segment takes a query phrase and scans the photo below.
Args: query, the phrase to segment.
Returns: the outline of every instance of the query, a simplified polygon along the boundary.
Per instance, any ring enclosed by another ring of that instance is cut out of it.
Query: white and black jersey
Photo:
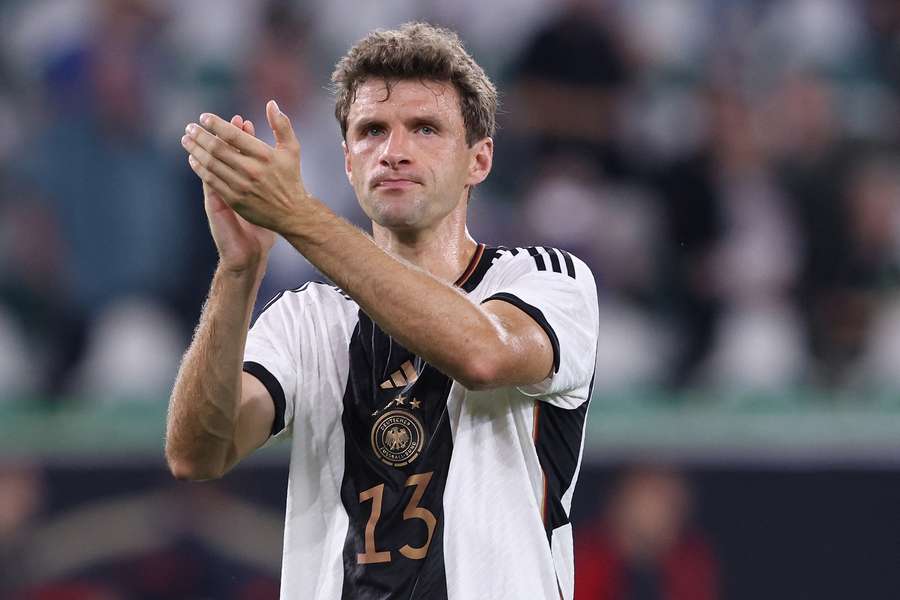
[[[268,304],[249,331],[243,368],[265,385],[276,403],[275,438],[291,437],[292,450],[287,502],[281,598],[302,600],[373,599],[571,599],[573,595],[573,547],[569,511],[582,455],[585,422],[594,369],[598,329],[598,306],[594,279],[587,265],[565,251],[551,248],[479,247],[466,272],[456,283],[476,304],[498,299],[513,304],[531,316],[546,332],[553,346],[553,374],[544,381],[530,386],[471,392],[392,340],[340,289],[316,282],[281,294]]]

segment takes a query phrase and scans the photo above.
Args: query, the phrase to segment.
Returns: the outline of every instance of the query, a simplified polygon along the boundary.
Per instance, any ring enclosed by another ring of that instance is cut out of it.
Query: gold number
[[[433,513],[425,508],[418,506],[430,482],[434,471],[410,476],[405,483],[406,487],[415,486],[412,496],[403,513],[403,520],[420,519],[425,522],[427,529],[427,540],[423,546],[416,548],[406,544],[399,550],[402,555],[410,559],[419,560],[425,558],[432,539],[437,520]],[[358,553],[357,558],[358,564],[371,564],[391,562],[391,551],[376,551],[375,528],[381,515],[384,487],[383,483],[359,493],[360,503],[373,500],[372,510],[365,529],[365,553]]]
[[[424,559],[427,553],[437,521],[435,516],[427,509],[418,506],[432,477],[433,472],[410,476],[406,482],[407,487],[412,485],[416,486],[412,496],[403,514],[403,520],[416,518],[424,521],[427,527],[427,539],[424,545],[418,548],[414,548],[407,544],[400,548],[400,553],[410,559]]]
[[[391,556],[389,551],[384,551],[380,552],[376,550],[374,536],[376,524],[381,515],[384,484],[381,484],[359,493],[360,503],[373,499],[372,510],[365,529],[365,553],[358,553],[357,559],[359,564],[369,564],[391,562]]]

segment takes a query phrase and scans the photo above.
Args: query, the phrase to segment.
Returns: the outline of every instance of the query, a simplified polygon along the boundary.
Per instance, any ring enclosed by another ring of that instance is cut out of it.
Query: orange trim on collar
[[[474,272],[479,263],[485,248],[485,244],[479,243],[473,256],[468,265],[463,273],[454,284],[454,286],[460,286],[464,285]]]

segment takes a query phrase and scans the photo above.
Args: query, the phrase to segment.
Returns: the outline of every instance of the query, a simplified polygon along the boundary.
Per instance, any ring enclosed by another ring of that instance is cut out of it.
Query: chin
[[[377,199],[371,211],[367,211],[371,219],[380,226],[391,229],[409,229],[420,226],[424,216],[419,203],[415,200]]]
[[[421,225],[421,220],[418,215],[406,214],[400,214],[394,212],[390,213],[380,213],[372,220],[382,227],[393,230],[406,230],[415,229]]]

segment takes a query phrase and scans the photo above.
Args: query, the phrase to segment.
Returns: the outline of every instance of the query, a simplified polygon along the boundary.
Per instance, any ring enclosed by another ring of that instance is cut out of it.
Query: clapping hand
[[[219,253],[222,266],[231,272],[242,272],[261,264],[265,259],[275,240],[275,236],[273,232],[249,222],[233,210],[223,197],[218,186],[213,186],[208,180],[203,179],[204,205],[211,231]],[[255,129],[252,122],[236,115],[231,119],[229,126],[251,137],[255,137]],[[200,163],[190,154],[189,161],[193,170],[199,174]],[[186,134],[181,143],[188,149],[190,138]]]
[[[300,145],[288,118],[273,100],[267,103],[266,112],[268,122],[274,134],[275,146],[270,146],[253,135],[252,124],[248,132],[245,122],[236,118],[230,122],[210,113],[202,114],[198,123],[189,123],[181,142],[188,154],[191,168],[204,181],[204,188],[209,190],[235,213],[248,222],[276,233],[288,232],[308,196],[300,176]]]

